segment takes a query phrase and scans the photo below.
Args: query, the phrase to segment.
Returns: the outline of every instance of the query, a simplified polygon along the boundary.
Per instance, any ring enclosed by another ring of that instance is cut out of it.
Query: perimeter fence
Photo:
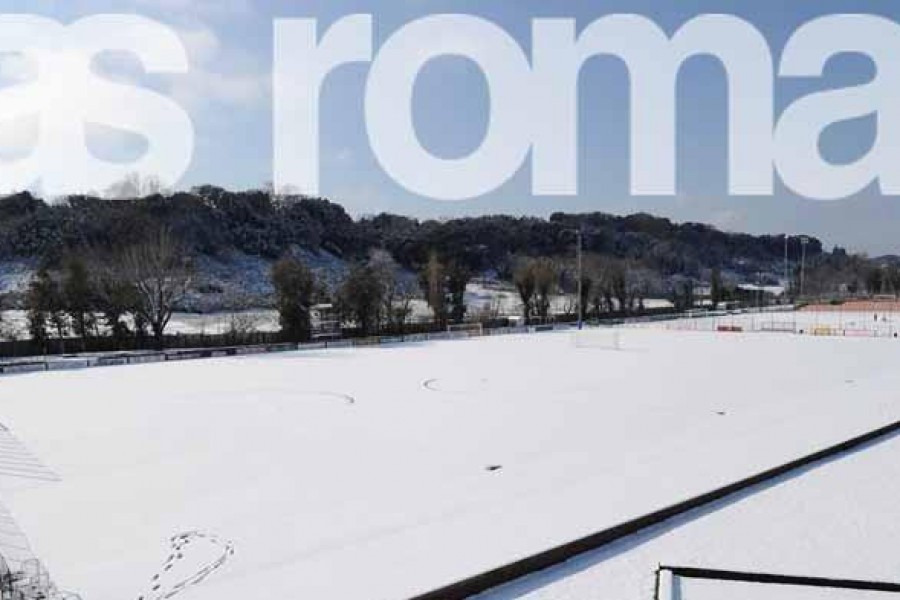
[[[705,568],[661,565],[656,572],[654,591],[654,600],[668,600],[674,593],[665,594],[665,577],[667,573],[671,577],[670,588],[675,589],[675,580],[679,578],[712,581],[758,584],[839,590],[851,590],[869,592],[900,593],[900,583],[866,580],[802,576],[722,570]]]
[[[539,333],[555,331],[571,331],[577,327],[577,322],[571,318],[562,318],[555,322],[528,326],[511,324],[508,319],[484,323],[482,329],[439,330],[432,324],[407,327],[404,331],[369,337],[359,337],[351,330],[347,330],[347,337],[303,343],[283,342],[280,333],[257,333],[248,338],[249,343],[234,344],[234,339],[227,336],[183,335],[167,337],[167,350],[132,350],[15,357],[0,360],[0,375],[9,374],[80,369],[98,367],[153,363],[285,352],[310,351],[340,348],[384,346],[442,340],[456,340],[476,337]],[[639,326],[684,320],[695,322],[701,318],[695,313],[655,312],[639,316],[617,316],[585,323],[586,328],[605,328],[617,326]],[[728,315],[747,315],[761,313],[766,309],[748,309],[721,314]],[[0,357],[4,348],[0,344]]]

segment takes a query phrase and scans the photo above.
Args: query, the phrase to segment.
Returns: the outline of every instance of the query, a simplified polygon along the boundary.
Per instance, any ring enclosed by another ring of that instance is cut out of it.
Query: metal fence
[[[786,586],[829,589],[836,590],[851,590],[871,592],[900,593],[900,583],[865,580],[801,576],[734,571],[692,567],[664,566],[657,568],[654,591],[654,600],[666,600],[663,591],[663,575],[667,573],[673,578],[694,579],[712,581],[719,581]]]
[[[438,331],[369,337],[362,337],[304,343],[282,342],[251,345],[220,346],[185,348],[172,348],[160,351],[144,350],[15,358],[0,361],[0,375],[49,371],[57,371],[101,367],[191,360],[235,356],[357,347],[374,347],[427,341],[463,339],[483,335],[508,335],[571,328],[569,324],[559,324],[527,327],[501,327],[483,330],[483,334],[472,331]],[[274,333],[271,339],[279,339]]]
[[[209,335],[199,334],[166,336],[167,350],[150,350],[146,349],[23,357],[0,360],[0,375],[8,374],[66,370],[110,366],[179,361],[245,355],[355,347],[369,347],[442,340],[455,340],[475,337],[536,333],[574,329],[576,320],[563,318],[553,323],[530,325],[510,325],[507,319],[486,323],[481,330],[439,330],[435,324],[408,325],[402,332],[389,332],[379,336],[359,337],[359,331],[345,330],[345,338],[304,343],[283,342],[280,334],[263,332],[251,334],[244,338],[250,343],[236,343],[233,335]],[[637,326],[696,317],[697,313],[675,313],[668,311],[628,317],[614,315],[587,323],[586,327]],[[723,315],[760,313],[766,310],[746,310],[732,313],[706,313]],[[0,356],[4,349],[0,346]]]

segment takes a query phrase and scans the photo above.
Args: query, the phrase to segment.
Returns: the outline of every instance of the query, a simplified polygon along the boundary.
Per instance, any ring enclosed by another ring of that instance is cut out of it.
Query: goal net
[[[29,559],[19,564],[17,568],[13,568],[0,556],[0,599],[5,600],[80,600],[79,595],[57,589],[43,565],[36,559]]]
[[[622,349],[622,330],[618,328],[602,328],[600,329],[590,329],[580,330],[573,332],[573,340],[575,348],[611,350],[617,351]]]
[[[482,323],[460,323],[458,324],[452,324],[448,325],[448,333],[450,333],[452,337],[473,337],[482,336],[484,333],[484,329]]]

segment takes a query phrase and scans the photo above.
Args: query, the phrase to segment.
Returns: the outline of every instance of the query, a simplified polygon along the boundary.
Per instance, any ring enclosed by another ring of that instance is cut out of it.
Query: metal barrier
[[[154,351],[116,352],[83,356],[60,357],[0,362],[0,375],[88,368],[191,360],[207,358],[328,349],[376,346],[470,338],[484,336],[513,335],[573,330],[578,324],[572,323],[543,324],[527,326],[521,325],[484,329],[480,334],[469,331],[452,332],[442,331],[427,333],[321,341],[301,344],[293,343]],[[663,315],[653,315],[603,321],[601,326],[632,325],[689,318],[696,318],[692,313],[674,313]],[[729,312],[708,312],[707,316],[767,311],[746,310]],[[783,310],[790,307],[778,307]]]
[[[847,579],[786,575],[732,571],[690,567],[670,566],[661,565],[656,572],[654,600],[660,600],[662,573],[669,572],[675,577],[693,579],[787,586],[868,591],[895,593],[900,593],[900,583]]]

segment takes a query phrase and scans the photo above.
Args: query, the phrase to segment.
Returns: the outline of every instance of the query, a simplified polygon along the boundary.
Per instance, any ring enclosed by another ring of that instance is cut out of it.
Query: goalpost
[[[484,335],[484,329],[482,323],[478,322],[474,322],[472,323],[461,323],[448,325],[447,330],[449,334],[454,337],[476,337]]]
[[[615,327],[605,327],[580,330],[573,332],[573,343],[576,348],[587,349],[597,349],[617,351],[622,349],[622,329]]]

